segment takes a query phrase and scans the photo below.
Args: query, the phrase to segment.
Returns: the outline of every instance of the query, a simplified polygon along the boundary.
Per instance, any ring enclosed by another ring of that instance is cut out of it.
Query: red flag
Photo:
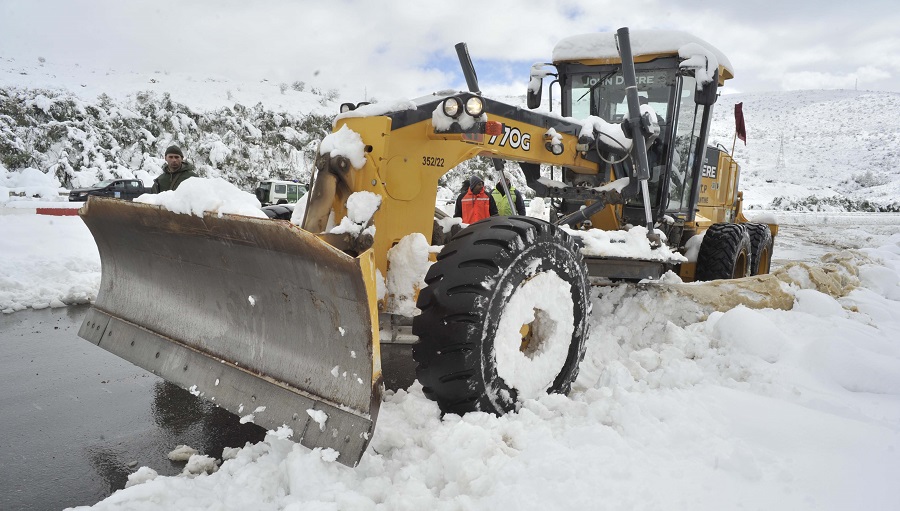
[[[742,103],[735,104],[735,109],[734,113],[735,117],[736,129],[737,138],[741,139],[747,145],[747,138],[746,131],[742,109]]]

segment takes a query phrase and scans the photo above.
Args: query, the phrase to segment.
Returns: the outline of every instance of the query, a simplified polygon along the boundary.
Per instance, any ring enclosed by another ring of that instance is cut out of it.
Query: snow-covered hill
[[[742,103],[748,137],[746,146],[738,139],[734,153],[744,172],[742,176],[746,202],[752,207],[774,207],[778,209],[848,209],[875,210],[879,207],[895,211],[900,210],[900,113],[900,93],[842,90],[800,91],[729,95],[721,97],[716,107],[711,144],[720,143],[730,151],[734,142],[734,104]]]
[[[137,177],[149,182],[158,172],[164,148],[171,143],[181,144],[202,175],[223,177],[249,192],[258,180],[269,178],[308,180],[316,141],[326,134],[342,100],[356,102],[367,98],[339,98],[336,90],[324,91],[302,81],[241,83],[226,79],[164,73],[139,73],[0,58],[0,187],[4,174],[32,167],[57,178],[62,187],[84,186],[109,177]],[[710,142],[732,150],[734,130],[734,103],[742,102],[749,137],[746,145],[739,141],[733,150],[741,166],[746,205],[751,208],[834,210],[900,210],[900,171],[898,143],[900,138],[900,93],[818,90],[728,95],[719,98]],[[447,194],[466,173],[488,167],[484,162],[473,161],[446,175]],[[524,96],[501,98],[513,104],[524,104]],[[370,81],[380,77],[359,77]]]

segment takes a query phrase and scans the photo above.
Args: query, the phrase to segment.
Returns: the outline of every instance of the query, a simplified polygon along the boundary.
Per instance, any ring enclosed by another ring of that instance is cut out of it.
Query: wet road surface
[[[5,511],[32,510],[58,510],[77,505],[91,505],[124,487],[128,475],[142,466],[151,467],[163,476],[180,473],[185,464],[169,461],[166,455],[180,443],[220,459],[223,447],[240,447],[263,439],[265,430],[252,424],[241,425],[236,417],[78,337],[77,333],[88,306],[0,314],[0,486],[0,509]]]

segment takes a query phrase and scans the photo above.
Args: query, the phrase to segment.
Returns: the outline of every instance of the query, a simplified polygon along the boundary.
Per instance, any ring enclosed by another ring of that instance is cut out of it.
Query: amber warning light
[[[485,135],[498,136],[503,133],[504,127],[503,123],[496,121],[487,121],[485,124]]]

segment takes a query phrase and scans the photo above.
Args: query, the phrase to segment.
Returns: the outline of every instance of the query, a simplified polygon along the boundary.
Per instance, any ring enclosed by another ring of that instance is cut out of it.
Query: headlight
[[[459,116],[461,109],[461,102],[458,98],[454,97],[450,97],[445,100],[443,104],[443,110],[444,114],[451,118],[455,118]]]
[[[473,117],[479,117],[483,113],[484,107],[483,101],[480,97],[474,96],[466,101],[465,107],[466,113]]]
[[[345,113],[356,109],[355,105],[352,103],[344,103],[340,105],[340,110],[339,108],[340,113]]]

